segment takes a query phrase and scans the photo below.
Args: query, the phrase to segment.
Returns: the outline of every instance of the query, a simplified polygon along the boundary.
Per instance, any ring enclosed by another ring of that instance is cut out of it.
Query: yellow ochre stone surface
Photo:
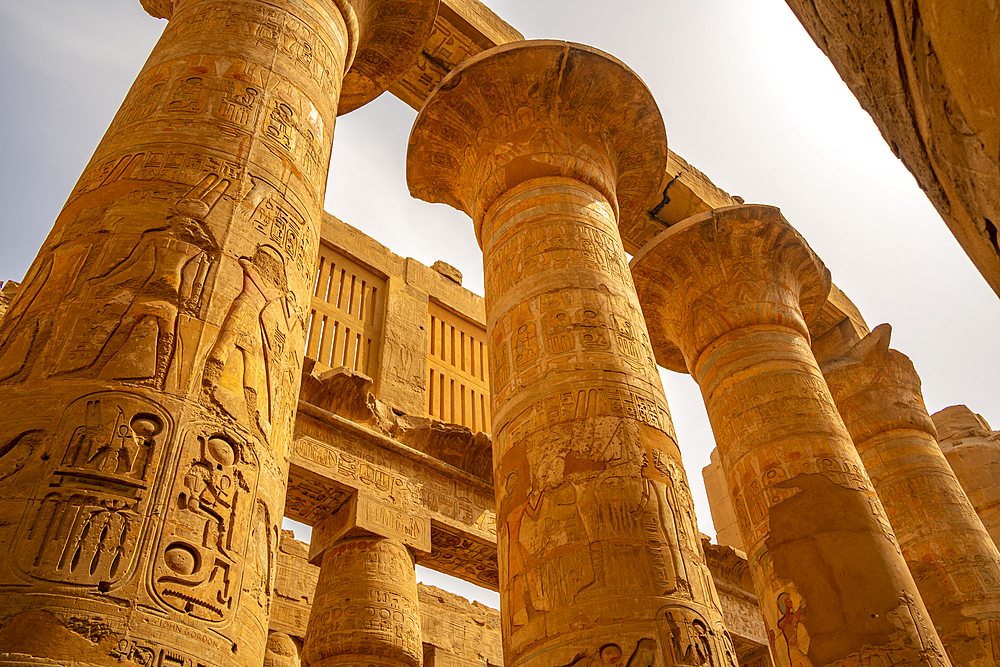
[[[807,325],[821,310],[830,288],[829,271],[774,206],[746,205],[713,210],[671,227],[632,259],[632,271],[658,359],[673,370],[690,371],[702,391],[744,542],[755,587],[778,665],[874,665],[885,659],[896,664],[949,665],[879,501],[841,419],[810,348]]]
[[[340,99],[353,108],[376,95],[412,64],[436,14],[436,2],[360,2],[353,6],[295,0],[179,1],[146,3],[170,21],[58,218],[0,325],[0,392],[7,416],[0,424],[0,451],[16,453],[16,465],[2,467],[0,542],[8,555],[0,572],[0,622],[8,630],[26,622],[26,614],[41,615],[31,653],[37,659],[66,659],[66,628],[99,626],[107,660],[159,664],[259,666],[264,656],[290,445],[328,164]],[[95,659],[83,652],[73,659],[85,665]]]
[[[990,425],[981,417],[962,404],[946,408],[932,415],[939,439],[939,445],[995,544],[1000,545],[1000,432],[992,430]]]
[[[954,665],[982,665],[994,662],[1000,636],[1000,555],[937,443],[934,425],[922,401],[919,377],[908,357],[890,347],[891,327],[883,323],[842,356],[825,364],[822,368],[839,411],[871,478],[930,616]]]
[[[621,62],[589,46],[524,38],[478,0],[139,0],[167,26],[22,283],[4,283],[0,298],[0,664],[23,665],[500,667],[508,666],[753,667],[785,666],[995,665],[1000,651],[995,550],[971,508],[992,532],[1000,522],[997,435],[961,405],[938,414],[941,447],[972,502],[947,475],[910,366],[832,283],[822,264],[773,207],[747,206],[668,149],[660,112],[642,81]],[[469,293],[455,267],[403,257],[321,210],[335,120],[388,90],[421,111],[410,138],[407,175],[413,195],[468,212],[484,253],[486,298]],[[655,361],[699,381],[718,440],[712,495],[729,497],[726,541],[749,551],[709,543],[700,532]],[[415,563],[501,592],[501,612],[416,583]],[[278,528],[283,514],[313,526],[310,546]],[[955,17],[926,17],[934,31]]]
[[[657,107],[640,79],[619,62],[595,49],[562,42],[539,41],[499,46],[469,59],[447,76],[424,105],[411,133],[406,174],[413,195],[430,201],[447,203],[471,215],[484,255],[488,339],[492,364],[493,422],[502,630],[507,665],[566,665],[581,660],[629,665],[736,664],[735,650],[723,623],[717,594],[705,561],[674,433],[629,272],[620,234],[631,239],[641,229],[666,159],[665,134]]]

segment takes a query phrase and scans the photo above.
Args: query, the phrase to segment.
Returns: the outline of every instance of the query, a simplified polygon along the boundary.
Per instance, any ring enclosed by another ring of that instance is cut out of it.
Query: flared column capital
[[[679,372],[689,372],[705,348],[727,333],[750,325],[773,325],[790,327],[808,338],[807,323],[819,313],[828,296],[831,284],[829,270],[776,207],[756,204],[721,208],[694,216],[667,229],[636,254],[630,265],[658,365]]]
[[[579,180],[599,190],[618,211],[620,231],[625,238],[656,196],[665,166],[667,145],[662,118],[650,91],[639,77],[620,61],[596,49],[567,42],[538,40],[498,46],[466,61],[445,78],[423,106],[410,135],[407,163],[407,180],[412,196],[433,203],[445,203],[472,216],[481,245],[484,214],[501,195],[521,183],[538,177],[564,176]]]
[[[440,0],[325,0],[329,5],[340,12],[347,27],[348,41],[338,115],[344,115],[370,102],[387,90],[415,64],[432,31]],[[171,19],[175,13],[187,5],[195,4],[196,0],[139,0],[143,8],[155,18]],[[306,68],[314,55],[306,42],[296,55]],[[272,30],[270,25],[262,30]]]
[[[907,429],[926,432],[937,440],[936,430],[923,402],[920,379],[910,359],[902,353],[890,348],[891,326],[882,323],[843,356],[823,364],[821,368],[843,419],[854,441],[859,444],[870,438],[890,431]]]

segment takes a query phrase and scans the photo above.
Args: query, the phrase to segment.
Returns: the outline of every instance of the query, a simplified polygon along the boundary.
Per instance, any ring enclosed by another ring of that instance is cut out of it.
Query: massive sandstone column
[[[701,388],[737,514],[759,600],[778,665],[941,665],[948,664],[883,510],[841,420],[810,348],[806,322],[820,310],[830,287],[829,272],[775,207],[751,205],[712,210],[672,226],[632,259],[632,271],[659,363],[672,370],[691,373]]]
[[[434,0],[344,3],[331,0],[143,0],[149,10],[170,22],[54,225],[0,329],[0,651],[88,664],[201,665],[260,665],[263,658],[287,472],[287,444],[297,398],[307,302],[317,250],[321,209],[336,116],[375,96],[415,59],[437,11]]]
[[[423,656],[418,593],[413,554],[404,542],[375,535],[360,535],[341,540],[324,551],[303,653],[305,664],[314,667],[373,665],[381,667],[421,667]]]
[[[644,212],[662,176],[667,143],[659,111],[641,80],[621,63],[593,48],[542,40],[497,47],[465,62],[445,79],[423,107],[411,134],[407,174],[412,194],[424,200],[447,203],[471,215],[484,255],[488,338],[491,351],[495,482],[497,495],[502,631],[507,666],[611,665],[735,665],[735,654],[721,620],[718,599],[701,550],[689,489],[619,233]]]
[[[309,551],[309,561],[320,568],[303,650],[304,664],[310,667],[375,667],[420,667],[423,660],[420,613],[415,567],[415,551],[427,555],[431,549],[431,524],[416,499],[406,492],[398,492],[397,505],[390,505],[364,491],[358,491],[330,515],[314,526]]]
[[[822,368],[835,402],[884,508],[918,588],[954,666],[994,666],[1000,662],[1000,554],[937,444],[935,427],[923,403],[918,375],[908,357],[889,347],[891,328],[883,323],[842,357],[826,362]]]
[[[995,544],[1000,548],[1000,431],[993,431],[984,419],[964,405],[956,405],[944,409],[931,416],[939,438],[939,445]]]

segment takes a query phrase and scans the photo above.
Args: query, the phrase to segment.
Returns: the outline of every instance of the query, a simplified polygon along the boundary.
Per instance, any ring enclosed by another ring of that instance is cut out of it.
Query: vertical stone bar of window
[[[415,60],[436,16],[436,1],[362,2],[303,0],[145,0],[147,10],[170,21],[58,218],[0,327],[0,645],[6,653],[84,664],[203,665],[259,666],[264,655],[288,460],[288,440],[297,400],[305,323],[336,116],[371,100]]]
[[[682,221],[664,232],[632,258],[632,271],[659,363],[672,370],[692,373],[703,394],[732,498],[775,659],[782,666],[870,664],[949,665],[881,504],[841,419],[809,345],[807,322],[820,311],[830,289],[829,271],[774,206],[748,205],[717,209]]]
[[[713,582],[704,561],[690,493],[670,417],[619,233],[644,215],[662,177],[667,141],[658,108],[642,81],[622,63],[596,49],[562,42],[538,41],[499,46],[470,59],[445,78],[423,107],[411,134],[407,170],[411,193],[420,199],[451,204],[471,216],[483,252],[493,405],[494,475],[497,498],[502,633],[507,666],[597,664],[644,667],[685,664],[735,665],[735,653],[723,623]]]
[[[996,664],[1000,646],[1000,554],[939,447],[935,426],[923,403],[920,379],[911,361],[902,353],[889,347],[892,328],[883,323],[851,349],[844,357],[828,361],[822,368],[835,402],[878,494],[930,616],[954,665],[971,666]]]

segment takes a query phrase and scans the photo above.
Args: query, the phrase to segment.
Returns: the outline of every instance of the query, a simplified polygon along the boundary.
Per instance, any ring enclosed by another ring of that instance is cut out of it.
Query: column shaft
[[[1000,557],[1000,555],[938,445],[934,426],[921,398],[919,378],[910,360],[896,350],[889,349],[889,326],[881,325],[844,358],[824,364],[826,377],[837,405],[888,516],[910,570],[952,662],[956,665],[981,666],[996,665],[1000,657]]]
[[[388,538],[363,536],[344,539],[324,551],[303,652],[304,662],[312,667],[362,664],[383,667],[421,667],[423,653],[418,595],[413,555],[404,543]]]
[[[312,283],[330,150],[346,68],[360,51],[365,63],[349,71],[351,109],[390,85],[384,80],[414,60],[434,19],[436,1],[407,0],[380,14],[379,4],[305,0],[145,0],[144,7],[170,21],[48,236],[0,327],[0,472],[0,645],[7,652],[90,665],[129,660],[147,665],[260,665],[264,654],[287,472],[288,442],[297,402],[306,310]],[[368,21],[379,20],[379,30],[361,30]]]
[[[610,203],[593,188],[570,178],[551,177],[530,180],[502,195],[487,213],[483,229],[488,331],[493,367],[495,449],[503,622],[508,665],[534,664],[540,654],[561,646],[598,646],[614,637],[612,652],[630,651],[622,660],[653,650],[660,635],[673,665],[684,661],[684,642],[704,637],[718,654],[725,654],[723,624],[702,601],[716,602],[709,572],[703,563],[693,504]]]
[[[673,226],[635,256],[631,267],[658,358],[676,370],[688,369],[701,388],[728,483],[776,662],[783,666],[881,664],[944,665],[948,663],[880,503],[837,410],[809,344],[806,321],[820,310],[829,288],[829,272],[775,207],[751,205],[714,210]]]
[[[735,652],[723,624],[718,598],[702,552],[686,477],[621,240],[640,238],[666,159],[666,137],[656,104],[639,78],[611,56],[578,44],[540,41],[505,45],[471,58],[447,77],[423,107],[411,135],[406,175],[412,193],[423,199],[448,203],[471,215],[484,255],[488,341],[491,352],[495,483],[498,516],[501,613],[505,660],[510,667],[700,665],[735,666]]]

